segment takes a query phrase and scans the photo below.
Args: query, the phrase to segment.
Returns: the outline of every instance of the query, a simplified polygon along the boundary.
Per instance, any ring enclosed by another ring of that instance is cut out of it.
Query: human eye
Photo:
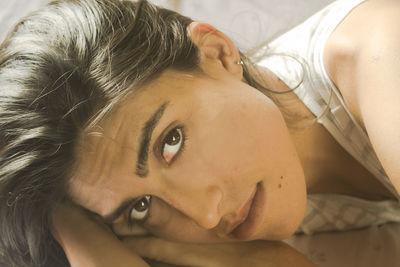
[[[161,146],[161,154],[162,158],[166,161],[167,164],[171,164],[174,159],[177,155],[178,153],[182,151],[184,147],[185,137],[184,133],[183,128],[182,126],[177,126],[179,127],[176,127],[170,131],[168,133],[163,140]]]
[[[131,229],[133,226],[134,222],[137,222],[144,223],[149,216],[150,210],[151,198],[152,197],[147,195],[136,201],[132,207],[129,212],[128,223]]]

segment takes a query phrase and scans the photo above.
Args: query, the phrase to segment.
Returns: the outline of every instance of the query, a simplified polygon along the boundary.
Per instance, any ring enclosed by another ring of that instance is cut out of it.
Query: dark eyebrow
[[[116,219],[120,217],[128,207],[138,200],[138,198],[134,198],[126,200],[119,205],[116,209],[109,214],[103,217],[104,222],[109,225],[113,223]]]
[[[136,165],[136,174],[140,177],[145,178],[148,173],[147,163],[149,147],[150,142],[153,131],[160,120],[169,102],[164,102],[156,111],[144,124],[141,130],[141,134],[139,140],[139,147]],[[132,198],[122,202],[118,207],[109,214],[103,217],[104,222],[109,225],[111,224],[124,213],[126,209],[139,199],[137,198]]]
[[[165,102],[165,103],[161,105],[151,117],[146,121],[141,130],[139,145],[138,156],[137,154],[136,170],[135,172],[139,177],[144,178],[148,175],[148,170],[147,165],[149,146],[153,130],[154,130],[157,124],[161,118],[169,102]]]

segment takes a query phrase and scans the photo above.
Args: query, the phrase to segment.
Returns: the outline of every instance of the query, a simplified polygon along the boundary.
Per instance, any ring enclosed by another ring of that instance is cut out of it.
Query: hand
[[[53,217],[53,227],[52,232],[55,238],[64,250],[67,257],[72,267],[107,267],[111,266],[116,267],[146,267],[150,266],[131,250],[127,249],[122,243],[111,231],[108,227],[98,220],[90,216],[80,208],[71,204],[66,203],[57,209]]]
[[[307,258],[285,243],[276,241],[258,241],[229,243],[211,244],[193,244],[172,242],[153,237],[138,237],[130,238],[128,237],[122,240],[125,245],[143,257],[149,258],[158,262],[162,262],[176,266],[200,266],[204,267],[215,266],[261,266],[265,267],[272,266],[276,267],[279,266],[315,266]],[[154,267],[159,265],[150,265]]]

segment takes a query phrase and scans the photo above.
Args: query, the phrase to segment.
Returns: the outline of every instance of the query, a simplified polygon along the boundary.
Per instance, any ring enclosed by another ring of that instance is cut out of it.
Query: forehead
[[[114,195],[117,184],[115,178],[123,179],[126,176],[130,176],[134,173],[136,156],[137,154],[136,141],[139,134],[139,126],[146,114],[145,110],[136,109],[128,103],[130,99],[127,99],[109,115],[100,121],[91,129],[84,133],[77,151],[77,167],[75,172],[70,181],[70,194],[74,201],[91,210],[99,210],[98,204],[104,206],[96,196],[101,196],[108,199],[115,199]],[[132,173],[127,173],[128,168]],[[116,203],[108,203],[111,205]]]
[[[171,117],[175,113],[185,113],[188,106],[175,104],[182,98],[187,102],[190,91],[188,87],[193,88],[196,79],[192,75],[182,74],[172,72],[164,75],[130,95],[112,110],[110,114],[101,120],[91,129],[83,135],[77,154],[77,169],[70,182],[70,194],[75,202],[93,211],[108,210],[123,201],[122,197],[127,190],[127,185],[131,184],[133,178],[138,188],[143,179],[134,175],[136,166],[139,139],[141,128],[157,109],[166,102],[171,102],[170,107],[163,117]],[[163,127],[161,120],[160,127],[154,131],[153,136],[157,136]]]
[[[111,112],[90,129],[83,134],[78,151],[78,155],[79,159],[78,166],[81,166],[89,161],[100,158],[99,155],[109,155],[118,153],[120,155],[124,150],[137,151],[137,138],[143,125],[154,113],[161,106],[167,102],[174,102],[172,105],[176,104],[176,100],[180,99],[190,91],[185,89],[193,86],[194,76],[182,74],[173,71],[169,71],[157,79],[130,94],[126,99],[113,108]],[[77,168],[82,170],[83,168]]]

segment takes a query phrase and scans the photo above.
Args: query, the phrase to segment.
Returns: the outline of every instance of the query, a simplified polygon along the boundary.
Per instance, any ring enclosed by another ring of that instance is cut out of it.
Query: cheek
[[[279,190],[267,190],[267,203],[265,208],[266,212],[266,215],[257,236],[257,238],[269,240],[281,240],[286,238],[294,233],[303,220],[306,206],[306,197],[304,185],[298,184],[294,187],[290,185],[283,189]],[[293,180],[290,182],[294,185],[297,183]],[[287,177],[287,179],[291,179],[291,177]]]
[[[260,111],[263,108],[255,108],[252,110],[246,110],[246,114],[231,114],[230,119],[226,119],[219,123],[220,127],[216,131],[210,132],[209,143],[205,151],[212,151],[212,154],[207,154],[209,158],[208,166],[213,166],[217,169],[226,174],[242,174],[246,176],[258,168],[259,172],[265,165],[272,164],[276,168],[285,166],[277,166],[279,158],[291,157],[294,153],[294,149],[291,144],[286,125],[283,120],[280,113],[276,110],[268,109],[264,112]]]
[[[270,175],[266,170],[282,170],[295,153],[290,145],[291,141],[288,135],[287,128],[280,113],[274,105],[264,100],[259,100],[255,105],[228,105],[217,114],[211,115],[202,113],[192,115],[192,122],[202,122],[189,125],[190,135],[182,163],[179,167],[180,173],[174,175],[175,181],[179,181],[183,184],[191,183],[196,184],[206,182],[215,183],[219,180],[226,183],[231,183],[235,179],[245,178],[249,183],[253,183],[253,178],[259,180],[261,176]],[[275,168],[268,168],[269,164]],[[178,179],[182,176],[183,180]]]

